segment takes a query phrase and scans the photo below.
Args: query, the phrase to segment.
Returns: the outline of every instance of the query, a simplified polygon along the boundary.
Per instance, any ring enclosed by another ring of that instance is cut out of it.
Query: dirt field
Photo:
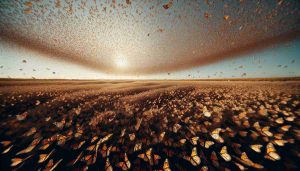
[[[25,170],[87,170],[207,170],[299,170],[300,154],[300,119],[300,81],[74,81],[58,80],[54,81],[38,80],[0,80],[0,170],[20,169]]]

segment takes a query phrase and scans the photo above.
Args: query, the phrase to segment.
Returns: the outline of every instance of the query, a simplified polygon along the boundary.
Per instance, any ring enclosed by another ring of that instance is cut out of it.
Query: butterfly
[[[134,152],[141,150],[142,147],[142,143],[138,143],[136,144],[135,144],[134,148]]]
[[[101,144],[107,141],[111,138],[113,134],[109,134],[107,135],[98,141],[99,144]]]
[[[159,142],[160,142],[164,139],[165,133],[166,132],[162,132],[159,137]]]
[[[110,163],[109,158],[106,158],[105,169],[105,171],[113,171],[113,169]]]
[[[248,169],[246,168],[242,165],[236,162],[233,163],[240,169],[238,170],[244,171]]]
[[[168,159],[165,159],[163,166],[163,171],[171,171],[169,164]]]
[[[192,137],[194,138],[190,139],[191,144],[196,145],[197,145],[197,143],[199,139],[199,137],[195,136],[197,137]]]
[[[15,158],[11,159],[11,163],[12,161],[11,166],[13,167],[18,165],[31,157],[32,155],[29,156],[23,159],[21,158]]]
[[[184,156],[184,159],[188,161],[194,166],[196,166],[200,165],[201,160],[197,153],[197,149],[195,146],[192,150],[192,152],[190,156]]]
[[[201,146],[206,148],[207,149],[211,148],[209,147],[211,146],[215,144],[213,143],[215,142],[211,141],[200,140],[200,144]]]
[[[57,145],[62,146],[64,145],[67,139],[67,137],[62,135],[58,135],[58,138]]]
[[[284,122],[283,118],[281,117],[282,118],[278,118],[274,121],[278,124],[283,124]]]
[[[42,137],[38,138],[34,140],[33,141],[27,148],[20,151],[15,155],[25,154],[30,152],[38,145],[36,144],[40,144],[39,143],[42,138],[40,138]]]
[[[71,161],[68,165],[68,166],[71,165],[75,165],[82,157],[83,156],[83,152],[81,152],[76,158],[75,160]]]
[[[142,159],[146,162],[149,162],[151,166],[158,163],[158,161],[160,158],[160,156],[155,154],[152,154],[152,148],[149,148],[146,152],[138,155],[138,157]]]
[[[201,171],[208,171],[208,167],[206,166],[202,166],[200,170]]]
[[[78,144],[73,144],[71,148],[75,150],[82,148],[81,147],[85,142],[86,141],[82,141]]]
[[[181,145],[184,145],[186,143],[186,139],[184,138],[182,139],[179,140],[179,141]]]
[[[287,144],[288,141],[280,139],[276,139],[278,140],[273,140],[273,143],[279,146],[284,146],[286,142]]]
[[[169,2],[163,5],[164,10],[165,9],[169,9],[173,4],[173,0],[170,0]]]
[[[128,134],[130,141],[133,141],[136,137],[134,133],[130,134]]]
[[[270,137],[274,136],[272,135],[274,134],[270,132],[269,129],[271,127],[267,126],[263,128],[262,129],[262,133],[267,136]]]
[[[172,127],[174,128],[172,129],[174,133],[177,133],[178,131],[182,126],[180,124],[176,124]]]
[[[51,144],[52,143],[47,140],[43,140],[42,144],[44,144],[38,149],[42,150],[46,150]]]
[[[224,141],[224,140],[219,134],[222,129],[220,128],[215,129],[213,132],[212,130],[211,137],[221,143],[225,142]]]
[[[124,129],[122,129],[120,136],[121,137],[123,137],[125,135],[126,129],[125,127]]]
[[[142,122],[142,119],[137,118],[136,125],[135,126],[135,130],[138,131]]]
[[[1,141],[0,143],[5,147],[11,144],[13,142],[6,140],[8,141]]]
[[[285,117],[285,120],[291,122],[292,122],[296,119],[295,118],[294,116],[288,116],[290,117]]]
[[[63,159],[61,159],[57,162],[54,164],[52,159],[51,159],[46,166],[47,167],[43,170],[46,171],[52,171],[61,163]]]
[[[14,145],[12,145],[10,146],[3,151],[2,154],[6,154],[7,153],[11,150]]]
[[[261,149],[262,145],[258,144],[253,144],[255,145],[250,145],[250,148],[256,152],[259,153],[261,152]]]
[[[253,125],[254,128],[258,131],[262,130],[261,129],[259,122],[255,122]]]
[[[246,153],[244,151],[241,156],[241,159],[237,158],[236,159],[245,165],[258,169],[262,169],[265,168],[261,165],[257,163],[255,163],[249,159]]]
[[[247,120],[243,122],[243,126],[247,128],[251,127],[250,126],[250,124],[248,120]]]
[[[32,128],[28,131],[23,134],[23,136],[27,136],[28,137],[34,134],[35,132],[36,134],[36,130],[37,131],[35,127]]]
[[[126,152],[124,156],[124,161],[123,162],[119,162],[117,165],[117,167],[119,167],[123,170],[129,170],[131,166],[130,160],[129,162]]]
[[[273,144],[272,143],[268,143],[266,147],[267,152],[266,150],[265,158],[273,161],[280,160],[281,157],[276,153],[276,149],[275,149]]]
[[[98,136],[96,136],[92,138],[91,143],[95,142],[98,138]]]
[[[100,152],[103,158],[104,158],[110,155],[110,151],[112,147],[111,146],[107,148],[106,144],[105,143],[102,147],[101,151]]]
[[[93,155],[91,154],[87,154],[89,155],[84,155],[86,156],[82,157],[81,161],[85,161],[87,165],[89,165],[93,164]]]
[[[42,163],[46,161],[51,155],[54,151],[54,149],[48,154],[40,154],[38,163]]]
[[[47,122],[51,120],[51,119],[50,115],[49,117],[45,118],[46,123]]]
[[[274,133],[274,138],[277,139],[282,139],[284,135],[285,134],[277,133],[275,135]]]
[[[229,161],[231,161],[231,157],[228,153],[227,151],[227,147],[225,146],[224,145],[221,149],[220,154],[223,159],[228,162]]]
[[[291,126],[292,125],[287,125],[280,127],[281,130],[285,132],[289,131],[289,130]]]
[[[89,151],[93,151],[96,147],[96,145],[91,145],[86,149]]]

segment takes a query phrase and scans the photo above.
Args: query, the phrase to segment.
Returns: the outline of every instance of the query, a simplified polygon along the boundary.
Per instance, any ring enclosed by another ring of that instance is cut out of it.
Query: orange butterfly
[[[220,152],[221,157],[226,161],[229,162],[227,161],[231,161],[231,157],[228,153],[227,151],[227,147],[225,146],[223,146]]]
[[[184,156],[184,160],[185,159],[191,163],[192,165],[196,166],[200,165],[201,161],[201,160],[197,153],[197,149],[195,146],[192,150],[192,152],[190,156]]]
[[[130,160],[129,162],[126,152],[124,156],[124,161],[123,162],[119,162],[117,165],[117,167],[119,167],[123,170],[129,170],[131,166]]]
[[[149,162],[151,166],[158,163],[158,161],[160,158],[160,156],[155,154],[152,154],[152,148],[151,148],[147,150],[146,153],[139,154],[138,157],[142,159],[146,162]]]

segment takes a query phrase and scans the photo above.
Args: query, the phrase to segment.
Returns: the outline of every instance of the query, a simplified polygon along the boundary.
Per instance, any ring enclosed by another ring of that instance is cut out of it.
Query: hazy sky
[[[85,66],[78,65],[71,62],[59,60],[55,58],[47,57],[38,53],[4,41],[0,41],[0,58],[1,64],[0,73],[0,77],[5,78],[11,77],[12,78],[47,78],[88,79],[177,79],[200,78],[237,78],[241,77],[245,78],[252,77],[281,77],[300,76],[300,40],[296,40],[291,42],[265,49],[258,52],[245,55],[232,59],[230,59],[213,64],[170,73],[166,72],[158,74],[147,74],[149,75],[139,74],[128,76],[117,74],[103,73]]]
[[[286,47],[271,49],[264,49],[273,44],[295,40],[300,38],[300,1],[274,0],[228,0],[224,1],[218,0],[12,0],[0,0],[0,30],[1,66],[1,77],[66,78],[130,78],[139,76],[139,78],[179,78],[236,77],[300,76],[295,68],[298,64],[299,42],[294,42]],[[240,59],[231,61],[232,56]],[[119,76],[126,73],[130,76]],[[28,61],[24,64],[22,60]]]

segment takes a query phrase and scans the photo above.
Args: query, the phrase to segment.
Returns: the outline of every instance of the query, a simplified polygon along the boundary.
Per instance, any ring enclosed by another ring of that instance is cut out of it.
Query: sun
[[[118,68],[126,68],[128,65],[128,63],[125,56],[121,55],[118,55],[115,60],[115,63]]]

